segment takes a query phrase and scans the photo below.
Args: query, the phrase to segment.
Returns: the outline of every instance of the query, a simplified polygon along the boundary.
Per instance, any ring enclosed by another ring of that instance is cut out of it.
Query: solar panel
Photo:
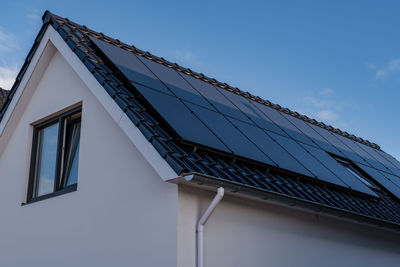
[[[91,39],[97,46],[127,78],[143,97],[176,133],[180,137],[185,141],[239,156],[272,166],[278,166],[282,169],[343,187],[349,187],[360,192],[376,196],[369,188],[345,173],[329,155],[320,148],[336,154],[340,153],[336,148],[323,137],[321,133],[290,118],[285,114],[269,107],[195,78],[153,61],[122,49],[100,40]],[[340,142],[336,137],[336,143]]]
[[[399,177],[400,177],[400,170],[397,169],[397,168],[390,166],[386,167],[389,169],[387,170],[381,170],[384,172],[393,174]]]
[[[196,143],[202,144],[206,146],[213,147],[226,152],[231,152],[197,117],[180,101],[176,97],[162,93],[162,92],[155,90],[136,84],[134,85],[144,97],[167,122],[168,124],[172,126],[175,131],[184,139],[190,140]]]
[[[238,120],[232,119],[232,122],[239,128],[241,132],[245,133],[247,137],[251,140],[266,154],[280,167],[284,169],[303,174],[307,176],[313,177],[314,175],[302,165],[299,162],[299,161],[292,156],[285,150],[275,141],[266,134],[262,129],[240,121]]]
[[[312,142],[310,138],[309,138],[305,135],[296,127],[286,119],[282,116],[280,112],[267,106],[254,101],[252,101],[251,104],[262,113],[265,118],[267,118],[272,121],[280,127],[286,134],[294,139],[304,143],[307,144],[314,145]]]
[[[210,109],[214,109],[213,108],[206,99],[199,94],[187,81],[173,69],[140,56],[138,56],[139,59],[173,92],[176,96],[185,100]]]
[[[366,153],[361,148],[354,144],[354,141],[342,136],[335,133],[332,133],[324,129],[320,129],[321,133],[323,131],[325,132],[325,136],[329,142],[335,145],[346,157],[347,158],[351,159],[352,161],[364,164],[374,167],[384,168],[381,164],[365,156],[368,154]]]
[[[304,146],[314,157],[318,159],[342,181],[349,187],[355,190],[368,194],[377,196],[373,191],[372,191],[356,177],[352,175],[340,164],[330,155],[324,151],[315,148],[310,146],[304,145]]]
[[[386,169],[384,165],[379,162],[363,149],[354,141],[348,138],[335,134],[334,134],[336,138],[337,138],[342,142],[349,148],[348,150],[358,154],[362,161],[358,161],[358,162],[366,164],[377,169],[384,170]]]
[[[332,133],[327,130],[321,128],[310,124],[308,125],[325,138],[332,144],[336,147],[336,150],[341,151],[337,154],[331,150],[326,150],[332,153],[343,156],[350,159],[355,162],[356,162],[388,172],[393,174],[400,175],[400,170],[395,169],[382,163],[383,160],[380,161],[376,160],[376,156],[374,157],[372,153],[377,153],[381,154],[381,152],[375,151],[371,148],[356,142],[340,135]],[[367,153],[366,148],[368,148],[371,153]]]
[[[336,143],[329,139],[333,138],[332,137],[330,133],[327,130],[323,129],[322,128],[312,124],[308,124],[309,127],[311,128],[318,134],[328,143],[332,146],[330,146],[325,147],[328,148],[325,150],[331,153],[345,157],[347,156],[343,153],[343,145],[342,143],[341,145],[337,139],[336,142]],[[336,144],[337,143],[338,143],[340,144]]]
[[[367,146],[363,144],[357,144],[361,147],[370,155],[374,158],[384,166],[384,169],[381,169],[385,172],[388,172],[400,177],[400,169],[397,167],[400,167],[400,164],[396,159],[382,151],[379,151],[371,147]]]
[[[224,117],[221,114],[191,103],[187,103],[188,106],[210,130],[223,141],[231,150],[234,154],[248,158],[258,161],[263,162],[270,165],[274,165],[274,162],[264,153],[257,147],[243,134],[231,123]],[[190,138],[187,140],[191,140]]]
[[[205,82],[201,80],[185,74],[180,73],[181,76],[193,87],[209,101],[214,108],[216,110],[224,114],[228,114],[232,117],[240,120],[247,121],[248,117],[242,112],[238,109],[217,90],[214,86],[209,83]]]
[[[391,180],[389,181],[391,181],[399,187],[400,187],[400,177],[393,175],[383,172],[380,172],[389,179]]]
[[[393,178],[395,181],[394,177],[389,174],[384,175],[379,171],[375,169],[362,164],[355,164],[370,176],[378,183],[388,190],[393,194],[400,199],[400,187],[398,182],[398,184],[394,183]]]
[[[387,167],[389,162],[390,164],[398,169],[400,169],[400,162],[395,159],[395,158],[388,154],[382,151],[374,150],[376,154],[377,154],[387,162],[384,162],[384,163]],[[383,162],[383,160],[380,161]]]
[[[90,38],[102,51],[118,68],[128,79],[149,87],[155,88],[162,91],[166,93],[170,93],[169,91],[151,71],[132,53],[128,51],[119,48],[115,46],[95,38]]]
[[[315,146],[327,151],[334,153],[333,150],[334,151],[338,152],[336,148],[325,140],[324,138],[309,126],[309,124],[304,121],[287,114],[283,113],[281,113],[284,117],[294,125],[305,135],[309,137],[312,143],[313,144],[307,144],[310,145]]]
[[[165,93],[174,95],[178,97],[205,107],[211,108],[210,104],[202,97],[201,97],[197,91],[174,70],[170,68],[124,50],[100,40],[93,38],[92,39],[99,47],[121,71],[129,80],[161,91]]]
[[[367,146],[363,144],[360,144],[361,147],[383,165],[384,165],[386,169],[389,169],[397,175],[400,175],[400,170],[397,168],[396,163],[400,166],[400,162],[399,164],[393,157],[393,162],[392,162],[384,157],[383,152],[378,151],[375,149],[371,147]]]
[[[324,181],[334,184],[340,185],[346,187],[347,185],[341,180],[336,176],[327,168],[315,157],[303,147],[298,143],[291,139],[272,133],[270,133],[271,137],[273,138],[295,158],[313,174],[317,178]]]
[[[385,164],[381,162],[385,161],[381,159],[381,161],[377,160],[378,154],[371,148],[359,143],[339,135],[333,133],[334,136],[347,146],[348,150],[344,150],[343,154],[344,153],[355,162],[361,163],[368,166],[385,172],[389,174],[398,175],[400,176],[400,170],[391,166],[388,166],[388,163]],[[354,157],[354,152],[359,156]]]
[[[280,127],[279,127],[272,121],[261,112],[252,105],[249,100],[243,97],[231,92],[218,88],[216,88],[218,92],[224,95],[224,96],[229,102],[233,104],[236,109],[241,111],[242,113],[246,114],[247,118],[246,122],[257,125],[267,130],[281,134],[286,135]],[[226,114],[229,116],[231,114]]]

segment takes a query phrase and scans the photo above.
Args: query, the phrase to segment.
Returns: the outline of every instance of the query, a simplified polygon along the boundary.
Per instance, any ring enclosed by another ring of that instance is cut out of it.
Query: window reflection
[[[39,196],[50,193],[54,190],[54,183],[56,172],[56,164],[58,141],[58,136],[59,124],[57,123],[53,125],[43,129],[39,131],[38,140],[38,149],[37,172],[36,178],[37,182],[36,195]]]
[[[69,190],[76,190],[78,178],[78,170],[80,143],[81,121],[81,107],[51,119],[47,122],[42,123],[35,127],[34,132],[34,141],[32,155],[32,165],[28,194],[28,201],[38,197],[45,196],[60,191],[64,189]]]

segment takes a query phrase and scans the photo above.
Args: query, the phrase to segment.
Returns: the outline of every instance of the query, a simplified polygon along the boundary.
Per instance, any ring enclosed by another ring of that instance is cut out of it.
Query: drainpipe
[[[224,195],[224,187],[219,187],[216,195],[207,209],[198,222],[197,227],[197,267],[204,267],[204,227],[207,221],[216,207],[222,199]]]

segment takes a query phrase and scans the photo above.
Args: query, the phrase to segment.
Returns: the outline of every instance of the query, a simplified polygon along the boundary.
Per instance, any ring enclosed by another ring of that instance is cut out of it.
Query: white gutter
[[[224,195],[224,187],[219,187],[216,195],[205,212],[200,219],[197,225],[197,267],[204,267],[204,227],[207,221],[216,207],[222,199]]]

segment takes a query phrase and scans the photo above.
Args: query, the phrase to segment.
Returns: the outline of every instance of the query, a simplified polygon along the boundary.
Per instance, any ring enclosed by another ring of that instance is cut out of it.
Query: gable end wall
[[[2,222],[0,226],[0,249],[1,253],[0,266],[166,266],[176,266],[177,248],[177,185],[165,183],[149,164],[139,151],[59,52],[55,52],[37,86],[24,92],[15,107],[22,113],[18,121],[13,121],[15,128],[0,158],[0,209],[2,213]],[[22,206],[26,199],[32,132],[31,123],[79,102],[83,104],[78,190],[61,196]],[[32,95],[29,100],[24,102],[24,95]],[[27,103],[25,107],[19,107],[19,103]]]

